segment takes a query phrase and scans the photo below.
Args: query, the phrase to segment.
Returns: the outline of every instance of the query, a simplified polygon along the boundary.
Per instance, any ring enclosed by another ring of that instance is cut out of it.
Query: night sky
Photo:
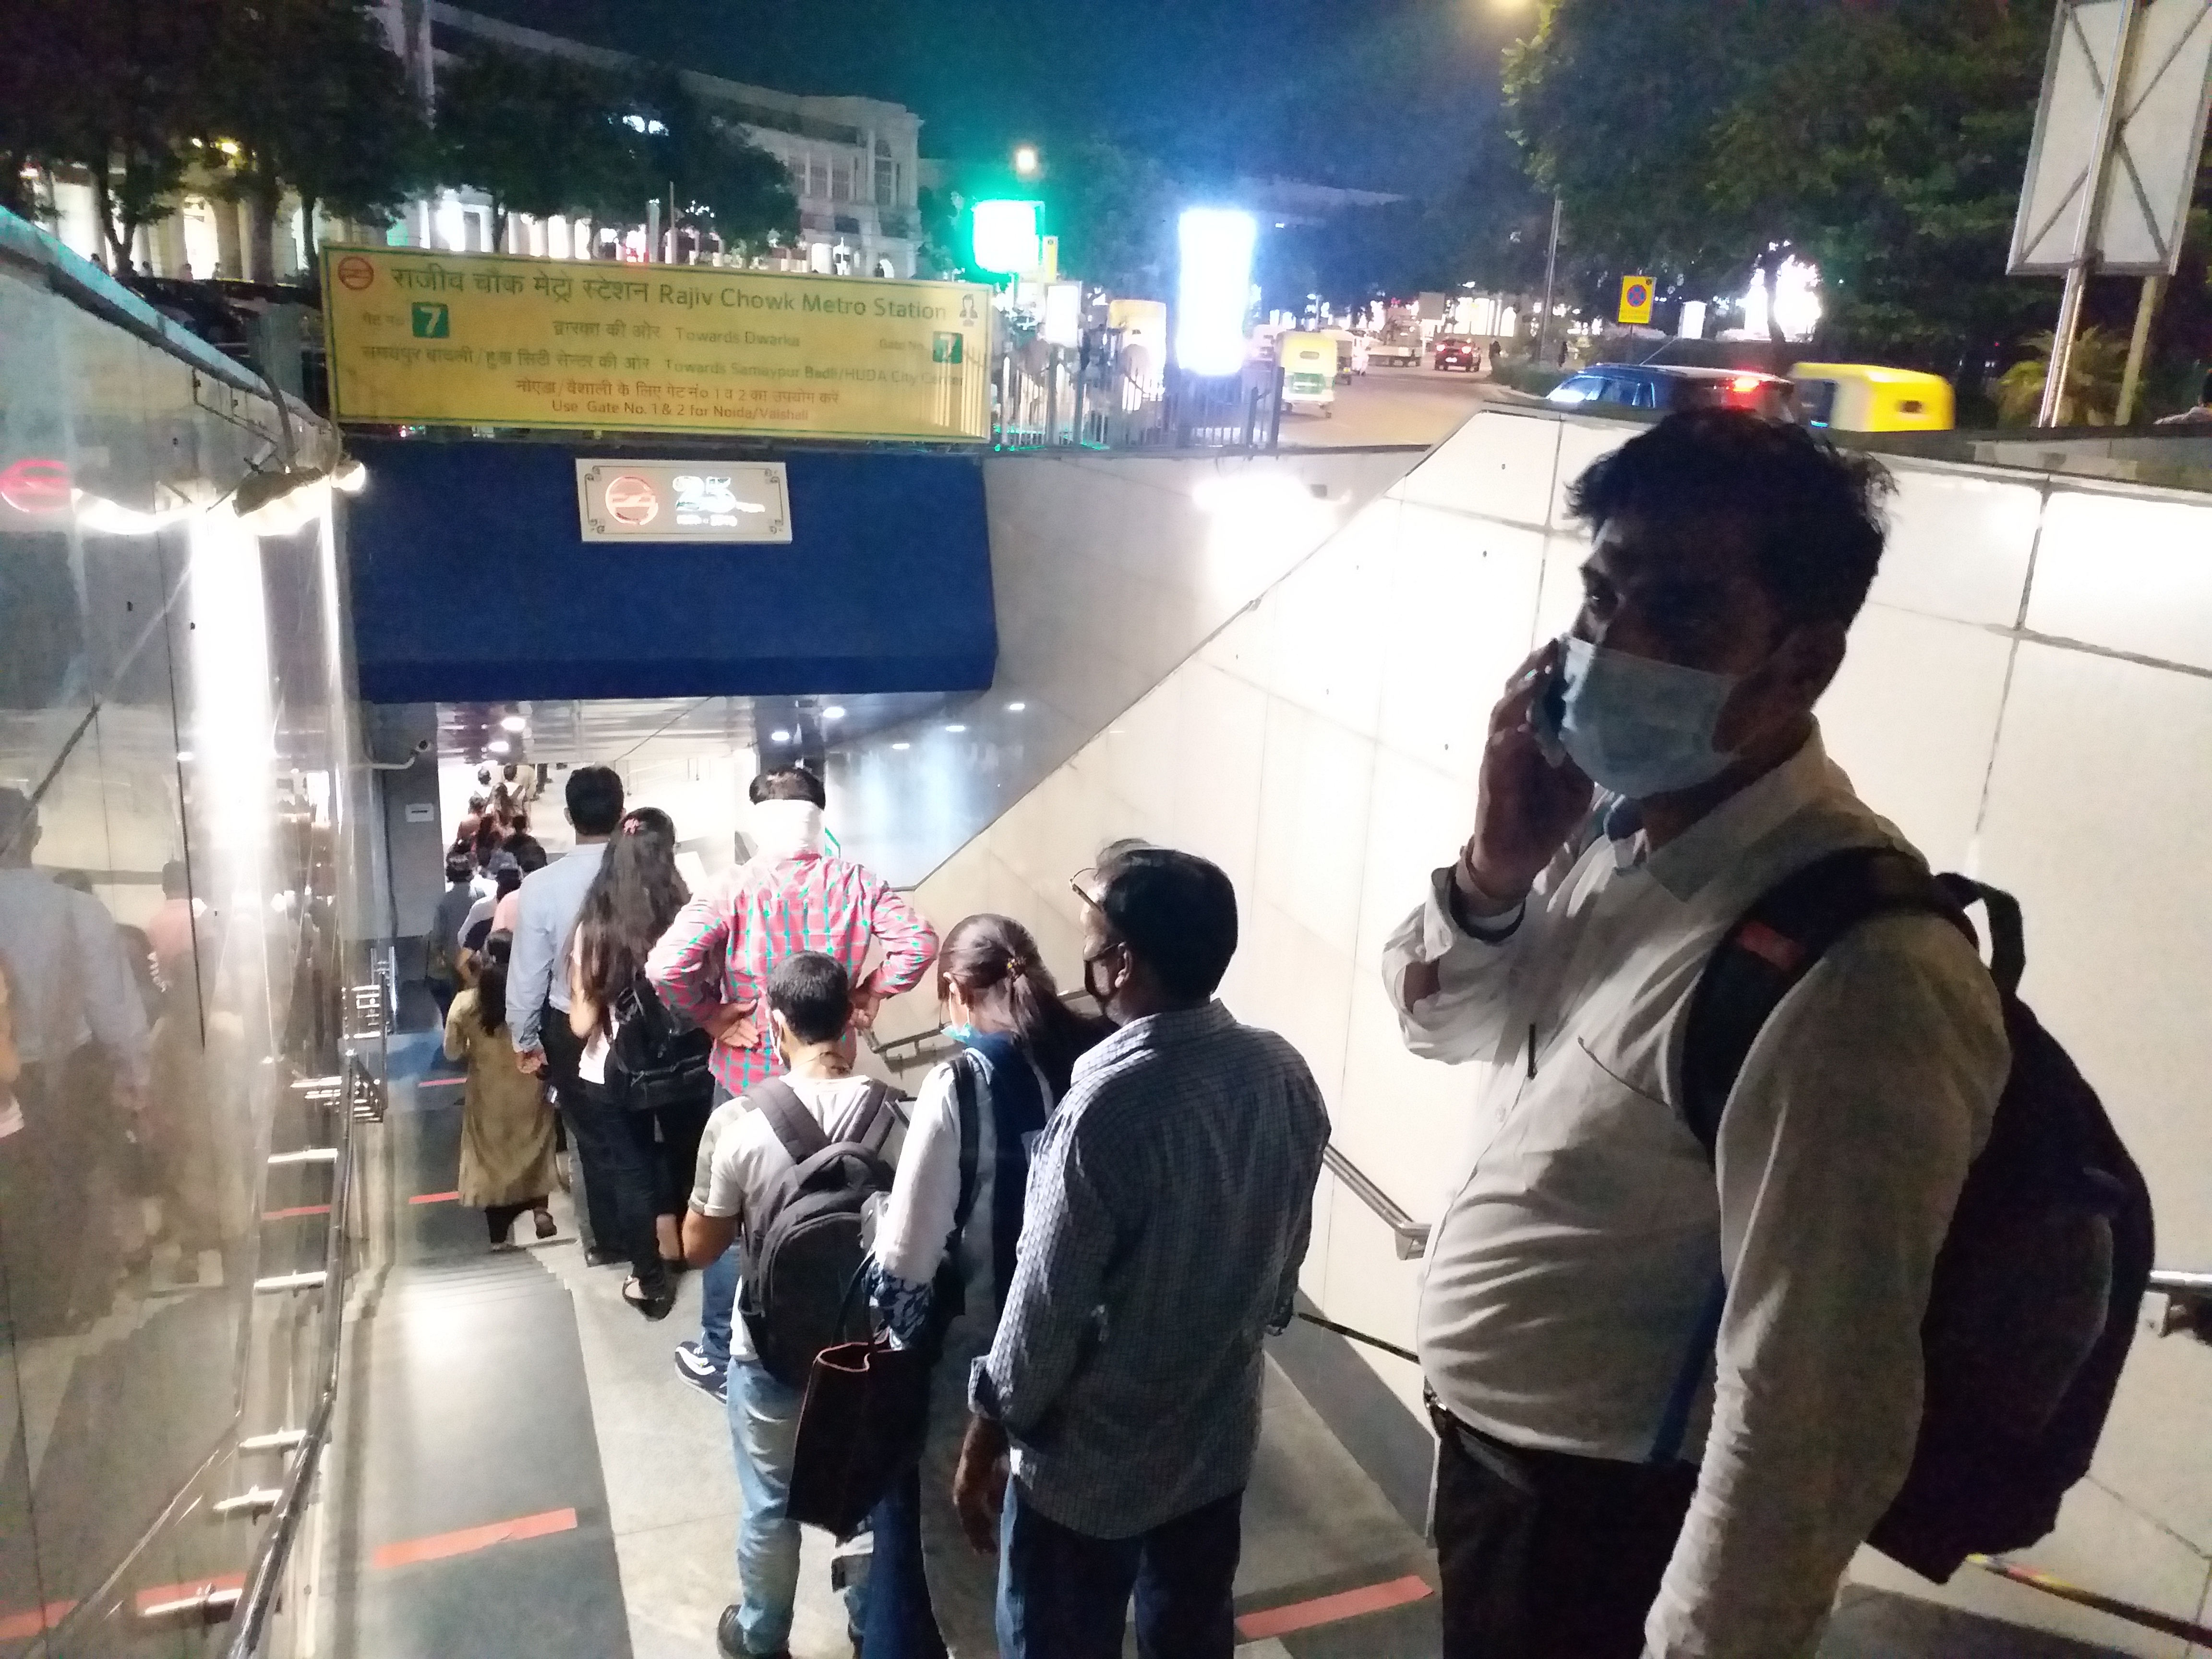
[[[1480,110],[1496,99],[1498,52],[1510,9],[1498,0],[473,0],[474,9],[531,26],[794,92],[864,94],[903,102],[924,117],[923,154],[963,159],[1001,155],[1016,142],[1066,143],[1094,133],[1179,164],[1292,176],[1329,184],[1416,192],[1443,189],[1464,171],[1468,136]]]

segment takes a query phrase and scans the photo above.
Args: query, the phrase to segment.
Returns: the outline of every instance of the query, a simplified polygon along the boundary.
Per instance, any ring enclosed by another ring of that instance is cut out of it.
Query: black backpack
[[[881,1152],[897,1118],[891,1090],[872,1079],[866,1099],[841,1121],[835,1139],[825,1133],[787,1082],[777,1079],[750,1091],[753,1107],[764,1114],[793,1166],[748,1215],[739,1308],[760,1363],[775,1379],[796,1389],[805,1386],[813,1361],[823,1349],[842,1342],[866,1340],[872,1330],[872,1311],[855,1289],[864,1261],[863,1218],[868,1201],[890,1191],[893,1172]]]
[[[1937,914],[1975,938],[1964,911],[1978,901],[1986,912],[2012,1063],[1984,1147],[1971,1166],[1936,1263],[1922,1334],[1925,1373],[1923,1410],[1914,1458],[1904,1485],[1868,1542],[1935,1582],[1945,1582],[1968,1555],[2025,1547],[2050,1533],[2066,1492],[2086,1475],[2128,1353],[2154,1261],[2149,1193],[2094,1091],[2016,994],[2026,963],[2019,903],[2011,896],[1957,875],[1932,875],[1917,859],[1893,848],[1859,848],[1826,856],[1779,883],[1732,926],[1705,969],[1690,1007],[1682,1066],[1689,1123],[1712,1157],[1726,1098],[1759,1030],[1784,997],[1846,931],[1878,915]]]
[[[627,1109],[644,1111],[683,1107],[701,1108],[711,1103],[714,1085],[709,1063],[714,1040],[709,1033],[665,1006],[641,971],[615,998],[611,1008],[617,1024],[608,1053],[606,1084]]]

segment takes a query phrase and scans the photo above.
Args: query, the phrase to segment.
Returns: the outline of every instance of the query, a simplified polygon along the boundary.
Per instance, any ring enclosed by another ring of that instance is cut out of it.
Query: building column
[[[154,274],[167,277],[189,277],[188,259],[185,250],[181,204],[179,210],[161,220],[152,230]]]
[[[245,204],[219,197],[210,197],[207,207],[216,234],[216,264],[215,276],[221,278],[239,278],[244,275],[244,245],[241,220]]]

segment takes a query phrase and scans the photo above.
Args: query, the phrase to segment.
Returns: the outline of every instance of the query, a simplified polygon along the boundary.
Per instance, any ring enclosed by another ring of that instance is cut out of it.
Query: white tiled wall
[[[1365,507],[1133,706],[1103,711],[1085,746],[923,886],[922,902],[941,924],[986,905],[1030,921],[1063,983],[1079,973],[1069,875],[1108,841],[1133,834],[1202,852],[1230,872],[1242,899],[1244,940],[1223,994],[1241,1018],[1280,1030],[1301,1048],[1328,1092],[1338,1146],[1417,1217],[1434,1217],[1455,1170],[1473,1078],[1406,1055],[1379,984],[1379,944],[1468,830],[1482,730],[1499,687],[1528,649],[1572,618],[1582,543],[1560,507],[1565,482],[1626,433],[1597,420],[1490,413],[1472,421],[1381,500]],[[1865,795],[1944,866],[1969,868],[2020,893],[2028,908],[2031,999],[2100,1089],[2154,1183],[2166,1264],[2212,1268],[2212,914],[2200,876],[2212,797],[2212,502],[1990,471],[1899,462],[1891,554],[1823,716],[1831,749]],[[2035,1559],[2075,1581],[2195,1618],[2212,1547],[2212,1355],[2181,1339],[2143,1339],[2096,1472]],[[1409,1343],[1418,1279],[1369,1212],[1325,1177],[1306,1288],[1332,1316]],[[2147,1655],[2177,1647],[1971,1572],[1945,1597]],[[1142,628],[1140,607],[1087,614],[1100,599],[1074,571],[1051,608],[1050,651],[1097,649],[1100,628]],[[994,535],[1051,535],[1062,506],[994,494]],[[1249,578],[1269,556],[1249,523],[1208,555]],[[1411,1366],[1365,1355],[1411,1408],[1418,1394]],[[1079,510],[1131,511],[1132,483],[1108,492]],[[1048,589],[1061,570],[1042,546],[1026,580]],[[1869,1560],[1867,1575],[1929,1595],[1932,1589]],[[1012,656],[1048,648],[1008,635]]]

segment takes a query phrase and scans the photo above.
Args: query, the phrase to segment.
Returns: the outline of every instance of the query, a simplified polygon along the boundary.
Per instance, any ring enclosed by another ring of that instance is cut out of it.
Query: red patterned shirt
[[[685,906],[649,954],[646,974],[665,1002],[696,1019],[721,1006],[750,1009],[761,1040],[752,1049],[717,1043],[711,1060],[716,1079],[735,1097],[782,1071],[763,1000],[767,981],[777,963],[799,951],[821,951],[841,962],[857,983],[890,997],[917,986],[936,955],[938,935],[907,900],[865,866],[840,858],[805,853],[771,864],[756,860],[732,870]],[[883,961],[864,981],[860,977],[874,945],[882,947]]]

